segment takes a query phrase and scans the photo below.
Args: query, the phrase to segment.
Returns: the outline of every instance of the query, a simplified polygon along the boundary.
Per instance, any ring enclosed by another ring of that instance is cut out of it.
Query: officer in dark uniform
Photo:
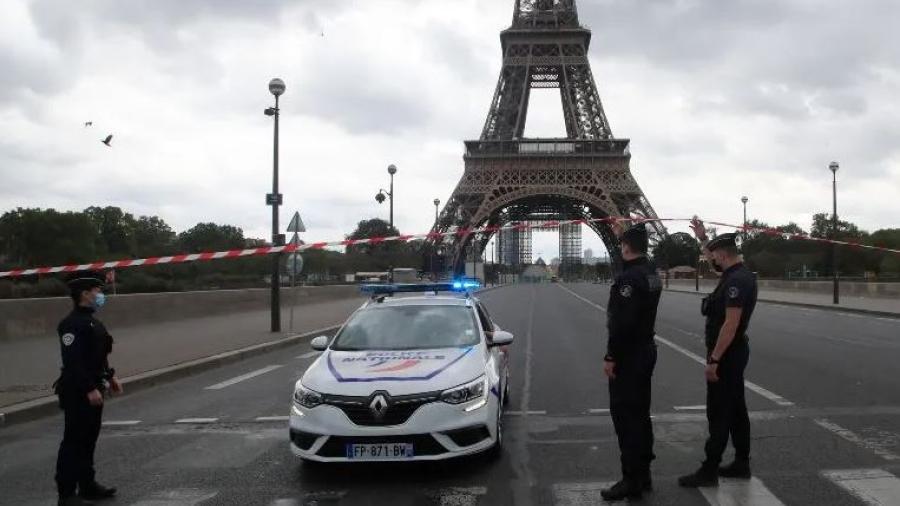
[[[80,275],[69,281],[74,308],[58,325],[62,363],[61,375],[55,386],[65,420],[64,436],[59,449],[56,471],[56,480],[59,496],[59,505],[69,506],[91,504],[87,501],[114,497],[116,490],[98,484],[95,479],[94,452],[100,430],[104,398],[107,393],[120,394],[123,388],[108,363],[108,355],[111,351],[113,340],[103,324],[95,318],[95,312],[104,305],[103,282],[94,276]]]
[[[623,478],[611,487],[601,491],[603,498],[609,500],[641,497],[642,493],[651,490],[650,465],[655,456],[653,452],[654,438],[650,415],[651,393],[651,378],[656,364],[655,321],[661,293],[661,284],[655,268],[647,258],[648,236],[645,226],[641,223],[621,233],[621,227],[616,229],[620,239],[624,270],[616,279],[611,288],[607,315],[608,339],[607,353],[604,359],[604,371],[609,379],[610,411],[619,442]]]
[[[713,486],[718,484],[718,477],[750,478],[750,424],[745,399],[744,372],[749,360],[749,340],[746,333],[757,299],[756,275],[744,266],[736,245],[736,234],[723,234],[708,242],[702,222],[695,218],[692,222],[692,228],[704,247],[704,252],[715,270],[723,273],[714,292],[704,299],[701,310],[706,319],[705,332],[708,365],[706,369],[707,391],[707,413],[709,436],[705,445],[706,458],[697,472],[679,478],[679,485],[686,487]],[[735,450],[735,460],[724,468],[719,466],[730,437]]]

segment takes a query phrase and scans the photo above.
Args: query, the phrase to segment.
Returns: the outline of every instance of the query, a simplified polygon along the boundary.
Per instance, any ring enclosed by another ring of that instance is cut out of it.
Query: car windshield
[[[332,349],[345,351],[358,350],[406,350],[469,346],[478,343],[480,338],[471,308],[463,306],[418,305],[371,307],[358,312],[353,316],[336,337]]]

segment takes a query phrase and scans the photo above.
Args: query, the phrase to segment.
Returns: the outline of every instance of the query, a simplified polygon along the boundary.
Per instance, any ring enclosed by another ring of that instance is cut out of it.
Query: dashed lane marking
[[[673,408],[677,411],[705,411],[707,406],[703,405],[693,405],[691,406],[676,406]]]
[[[266,367],[247,373],[213,385],[206,387],[205,390],[219,390],[261,375],[283,367],[282,365],[271,365]]]
[[[288,416],[261,416],[255,418],[255,421],[260,422],[274,422],[289,421],[290,417]]]
[[[322,352],[316,351],[312,351],[303,354],[296,357],[296,359],[305,359],[313,357],[318,355]]]
[[[778,405],[786,407],[794,406],[794,403],[756,384],[749,381],[745,381],[745,387],[750,390],[768,399]],[[693,352],[670,341],[657,334],[656,340],[681,353],[704,366],[706,365],[706,360]],[[603,307],[578,294],[570,289],[562,285],[557,285],[565,291],[582,301],[606,313],[606,308]]]
[[[173,423],[180,424],[206,424],[218,422],[218,418],[184,418],[182,419],[178,419]]]
[[[132,426],[142,423],[138,420],[111,420],[109,421],[103,421],[102,424],[104,426]]]
[[[718,487],[701,487],[700,491],[711,506],[781,506],[785,505],[756,477],[749,479],[738,479],[720,478]]]
[[[882,469],[857,469],[853,470],[839,470],[823,471],[822,475],[833,483],[839,486],[864,503],[871,506],[884,506],[900,504],[900,478]]]
[[[871,451],[886,460],[893,461],[900,460],[900,456],[886,449],[882,445],[875,441],[868,440],[845,428],[835,423],[823,418],[814,419],[814,423],[846,440]]]
[[[587,412],[589,414],[610,414],[610,409],[608,408],[595,408],[593,409],[588,409]]]
[[[505,411],[504,414],[511,416],[518,416],[539,415],[546,415],[548,411],[544,410],[529,410],[527,411]]]

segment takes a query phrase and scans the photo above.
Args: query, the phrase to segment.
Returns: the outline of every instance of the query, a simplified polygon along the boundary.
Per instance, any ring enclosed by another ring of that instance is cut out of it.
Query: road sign
[[[306,232],[305,226],[299,214],[299,212],[295,212],[287,228],[287,232]]]
[[[288,273],[292,276],[298,276],[302,272],[304,263],[303,258],[299,252],[295,252],[287,256],[287,265],[286,265]]]
[[[283,205],[283,194],[279,194],[275,195],[275,194],[270,193],[266,195],[266,205]]]
[[[298,233],[295,232],[292,237],[292,238],[288,244],[288,245],[293,246],[299,246],[300,242]]]

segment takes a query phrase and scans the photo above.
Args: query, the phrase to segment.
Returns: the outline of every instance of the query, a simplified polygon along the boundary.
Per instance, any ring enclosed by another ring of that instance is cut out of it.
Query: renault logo
[[[389,407],[389,402],[386,394],[379,393],[374,396],[369,404],[369,408],[376,420],[381,420],[385,415]]]

